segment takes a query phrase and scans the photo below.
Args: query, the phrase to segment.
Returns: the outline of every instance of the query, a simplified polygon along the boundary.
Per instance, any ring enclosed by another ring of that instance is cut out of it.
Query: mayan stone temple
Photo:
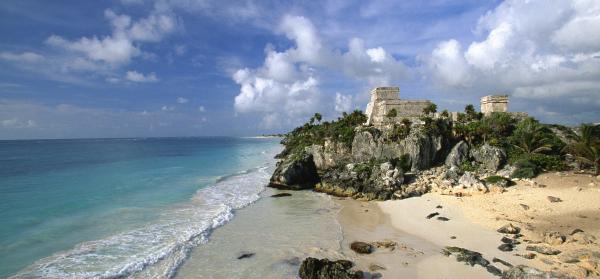
[[[508,110],[508,96],[506,95],[489,95],[481,98],[481,105],[480,109],[483,114],[488,115],[494,112],[507,112]]]
[[[366,114],[368,118],[367,125],[371,125],[378,126],[386,124],[399,122],[403,119],[406,118],[412,121],[416,120],[423,114],[423,109],[433,103],[428,100],[401,100],[399,94],[399,87],[376,87],[371,92],[371,99],[366,108]],[[393,110],[397,111],[395,117],[389,117],[388,113]]]

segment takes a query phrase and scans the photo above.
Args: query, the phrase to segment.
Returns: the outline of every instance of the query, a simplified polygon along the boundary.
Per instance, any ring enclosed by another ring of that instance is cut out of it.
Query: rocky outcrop
[[[321,182],[314,187],[316,191],[322,192],[338,196],[345,196],[360,199],[371,200],[375,199],[382,200],[390,199],[396,190],[401,189],[404,181],[404,175],[402,170],[399,166],[395,166],[390,162],[386,162],[379,164],[367,162],[369,163],[348,164],[344,167],[330,170],[322,175]]]
[[[352,157],[355,162],[365,162],[371,160],[388,160],[401,157],[406,153],[410,159],[411,171],[423,170],[429,168],[434,162],[439,153],[443,149],[441,136],[434,136],[428,135],[419,129],[411,129],[409,135],[404,139],[397,141],[388,140],[385,135],[386,131],[382,132],[373,128],[359,128],[356,132],[352,145]]]
[[[301,265],[299,271],[299,277],[302,279],[358,279],[363,278],[363,272],[359,271],[351,271],[353,264],[351,261],[344,260],[332,261],[325,259],[318,259],[310,257],[304,260]]]
[[[313,160],[313,156],[309,154],[303,154],[296,156],[290,156],[282,161],[279,161],[275,170],[270,180],[269,186],[275,188],[282,189],[297,190],[313,188],[315,184],[319,182],[319,178],[316,167]]]
[[[502,276],[503,279],[539,279],[554,278],[558,279],[559,278],[566,278],[566,277],[555,274],[551,272],[546,272],[530,267],[522,265],[518,265],[520,266],[513,267],[503,273]]]
[[[460,178],[458,182],[458,187],[466,190],[470,193],[474,193],[479,192],[486,193],[488,190],[484,183],[480,180],[478,178],[474,173],[470,172],[465,172]]]
[[[446,158],[445,163],[445,165],[449,168],[459,168],[463,162],[467,160],[469,156],[469,147],[468,145],[465,141],[461,141],[455,145],[451,150],[451,151]]]
[[[339,166],[342,166],[352,161],[351,149],[345,145],[345,144],[327,139],[323,145],[312,145],[305,148],[306,153],[311,154],[313,158],[315,165],[318,170],[325,170]]]
[[[474,160],[480,164],[483,170],[492,172],[496,172],[504,163],[506,159],[506,152],[502,149],[498,147],[492,146],[488,144],[484,144],[472,150],[470,155],[472,156]]]

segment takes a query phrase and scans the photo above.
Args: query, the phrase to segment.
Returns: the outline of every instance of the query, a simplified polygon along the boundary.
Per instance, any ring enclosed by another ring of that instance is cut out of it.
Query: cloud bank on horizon
[[[571,124],[600,121],[600,31],[600,2],[592,0],[470,1],[381,1],[371,2],[330,0],[317,3],[283,3],[278,1],[123,0],[110,3],[76,3],[67,13],[60,1],[52,4],[36,1],[0,2],[0,65],[0,138],[97,137],[218,135],[244,135],[285,131],[303,122],[316,111],[328,118],[337,117],[341,112],[365,108],[370,87],[400,85],[402,98],[432,99],[442,108],[459,111],[468,103],[477,103],[480,96],[501,92],[511,95],[511,111],[526,111],[543,121]]]

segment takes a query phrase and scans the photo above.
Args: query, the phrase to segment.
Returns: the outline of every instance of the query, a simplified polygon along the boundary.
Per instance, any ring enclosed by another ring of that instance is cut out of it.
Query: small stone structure
[[[416,120],[423,114],[423,109],[433,103],[428,100],[401,100],[399,94],[399,87],[377,87],[371,90],[371,99],[366,109],[366,114],[368,118],[367,125],[379,126],[391,123],[397,123],[405,118],[414,122]],[[394,109],[396,110],[396,117],[388,117],[388,113]]]
[[[488,115],[494,112],[507,112],[508,110],[508,96],[506,95],[489,95],[481,98],[481,111],[484,115]]]

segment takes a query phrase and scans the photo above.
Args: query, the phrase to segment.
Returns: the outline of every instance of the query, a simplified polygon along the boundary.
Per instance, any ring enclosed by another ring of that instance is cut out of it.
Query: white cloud
[[[350,95],[345,95],[338,92],[336,92],[335,101],[335,111],[340,113],[343,112],[349,112],[352,108],[352,96]]]
[[[163,106],[162,105],[161,110],[167,112],[174,111],[175,109],[175,107],[171,106],[165,106],[167,105]]]
[[[189,102],[189,100],[185,98],[181,97],[178,97],[176,100],[177,103],[181,104],[185,104]]]
[[[340,73],[357,80],[375,86],[389,85],[396,81],[403,79],[407,76],[406,68],[403,63],[394,58],[381,47],[367,49],[363,40],[356,38],[350,40],[348,50],[344,52],[333,48],[324,43],[311,21],[306,18],[298,16],[285,15],[282,19],[277,30],[294,42],[293,46],[284,51],[276,51],[271,46],[267,46],[265,61],[261,67],[254,69],[245,68],[236,70],[232,76],[235,82],[240,85],[240,91],[234,101],[234,107],[237,113],[257,113],[262,116],[261,126],[269,128],[294,124],[309,115],[318,111],[330,111],[335,107],[339,109],[344,109],[351,105],[352,96],[340,96],[338,106],[326,105],[320,102],[323,97],[319,86],[321,72],[329,72]]]
[[[578,114],[600,110],[600,103],[594,100],[600,99],[600,58],[600,31],[600,2],[591,0],[569,0],[556,1],[534,0],[529,1],[507,0],[491,11],[482,16],[474,30],[486,36],[482,41],[472,41],[466,51],[462,50],[459,41],[451,40],[440,43],[432,52],[427,62],[431,75],[438,85],[454,88],[467,87],[486,90],[478,94],[484,95],[494,91],[504,91],[522,99],[528,99],[540,106],[536,111],[563,111],[579,109]],[[552,108],[560,103],[564,109]]]
[[[200,112],[205,112],[206,110],[204,106],[198,106],[197,110]]]
[[[127,71],[126,74],[125,79],[132,82],[138,82],[142,83],[147,82],[157,82],[158,80],[155,73],[150,73],[146,75],[145,75],[136,71]]]
[[[7,52],[0,52],[0,59],[9,61],[14,62],[20,62],[33,63],[38,62],[44,60],[44,56],[31,52],[24,52],[19,54],[15,53]]]

